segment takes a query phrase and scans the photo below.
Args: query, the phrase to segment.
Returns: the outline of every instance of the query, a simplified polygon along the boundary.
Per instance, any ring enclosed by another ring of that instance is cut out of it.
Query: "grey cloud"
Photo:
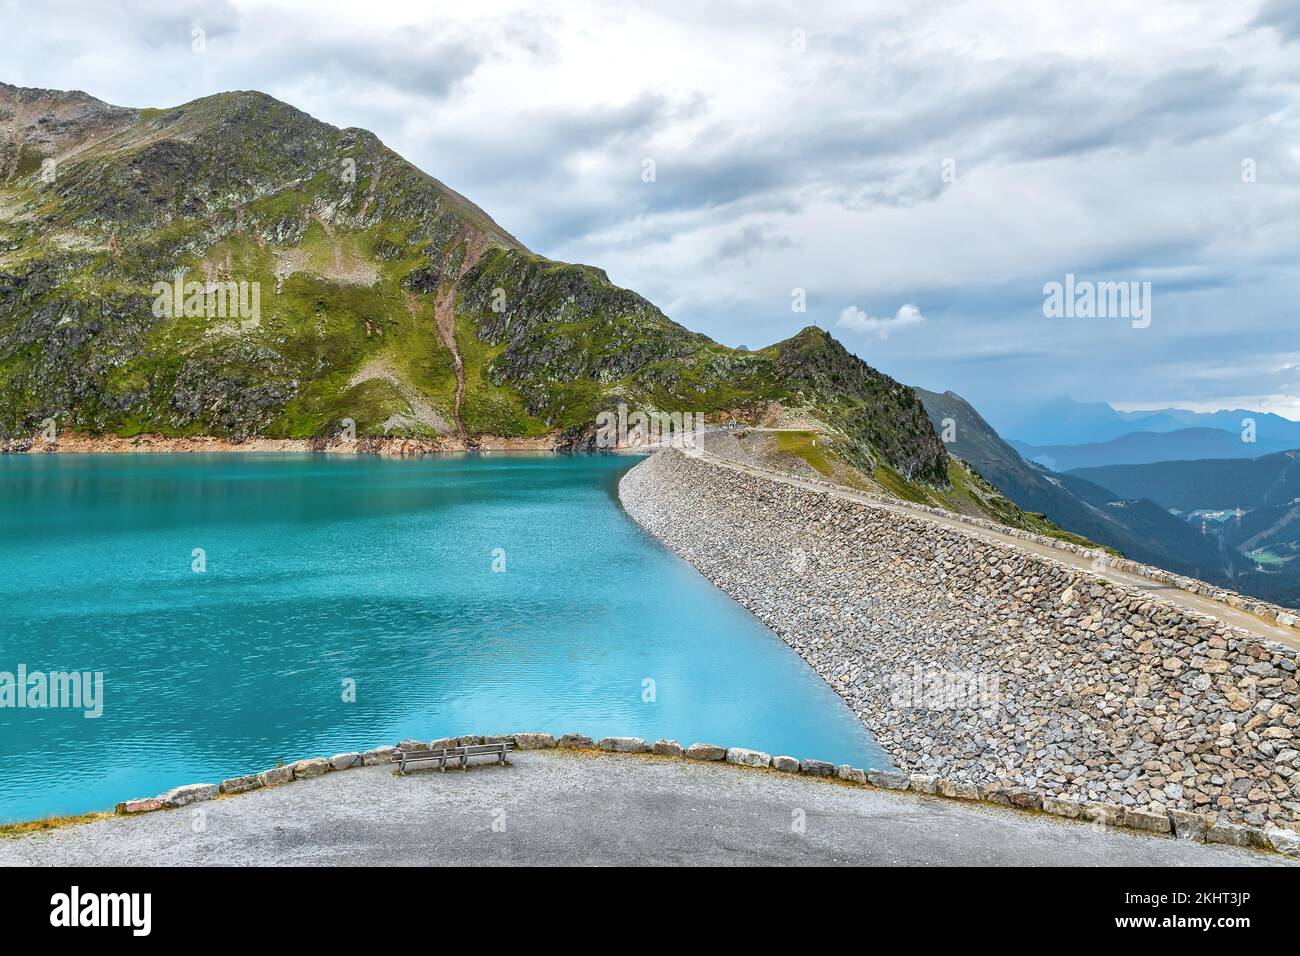
[[[792,247],[795,243],[791,238],[764,224],[751,224],[724,240],[718,245],[713,258],[718,261],[733,259],[752,261],[765,252]]]
[[[1012,35],[956,35],[965,20],[977,24],[982,0],[865,8],[849,2],[699,4],[684,0],[622,8],[564,6],[406,25],[379,4],[348,20],[265,2],[54,2],[41,8],[0,0],[7,24],[5,81],[84,90],[123,105],[171,105],[224,89],[261,88],[338,125],[367,127],[422,168],[465,194],[538,252],[608,265],[620,281],[673,305],[674,317],[725,341],[762,345],[813,319],[828,325],[849,301],[888,311],[911,300],[930,318],[924,334],[872,342],[868,359],[943,388],[1073,390],[1083,397],[1123,399],[1131,383],[1150,380],[1172,395],[1179,387],[1172,363],[1216,353],[1237,367],[1256,350],[1285,346],[1297,297],[1297,99],[1292,41],[1300,37],[1300,7],[1292,0],[1264,0],[1250,26],[1276,33],[1284,48],[1213,16],[1188,19],[1137,55],[1078,55],[1026,7],[1024,33],[1010,20],[998,27]],[[1095,278],[1157,276],[1157,312],[1151,334],[1116,338],[1096,327],[1046,327],[1038,320],[1042,285],[1057,269]],[[570,51],[623,40],[642,27],[663,49],[662,71],[601,61],[584,88],[541,82],[573,70]],[[213,52],[195,70],[188,32],[202,24]],[[791,284],[809,287],[811,312],[794,317],[786,299]],[[1097,23],[1133,23],[1119,4],[1098,3]],[[1246,155],[1259,160],[1258,184],[1241,185],[1237,165]],[[750,268],[766,254],[796,274],[789,278]],[[792,54],[790,30],[808,30],[808,51]],[[956,160],[957,187],[942,183],[940,163]],[[656,160],[657,182],[641,182],[641,160]],[[897,249],[918,249],[915,267]],[[1157,22],[1166,3],[1146,5]],[[1238,331],[1211,342],[1214,329]]]
[[[435,28],[428,32],[403,30],[378,33],[362,38],[329,37],[307,44],[300,54],[276,56],[267,66],[266,75],[278,81],[308,74],[326,74],[315,81],[336,87],[375,84],[411,95],[445,98],[458,83],[469,77],[484,60],[484,44],[479,38],[452,36]],[[374,55],[376,48],[384,51],[382,56]]]
[[[1273,27],[1286,43],[1300,39],[1300,5],[1292,0],[1266,0],[1254,21],[1254,25],[1260,27]]]

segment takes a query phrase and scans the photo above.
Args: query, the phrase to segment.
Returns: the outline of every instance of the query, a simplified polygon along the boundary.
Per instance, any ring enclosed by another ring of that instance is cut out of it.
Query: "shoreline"
[[[104,832],[111,846],[120,836],[154,833],[167,842],[154,850],[169,855],[177,849],[166,823],[155,823],[171,811],[205,804],[203,812],[244,814],[252,827],[277,826],[282,800],[298,820],[309,806],[312,813],[327,805],[330,820],[349,807],[371,813],[374,800],[363,795],[354,804],[336,783],[372,779],[389,801],[401,793],[377,782],[383,777],[415,786],[420,779],[455,786],[479,773],[501,770],[493,762],[438,774],[431,767],[400,774],[393,769],[394,757],[402,753],[509,741],[515,746],[507,766],[518,772],[528,761],[545,757],[575,759],[593,770],[589,785],[602,786],[631,767],[655,767],[666,794],[739,792],[746,806],[761,805],[792,785],[817,798],[891,800],[898,811],[913,813],[999,814],[1021,839],[1039,825],[1076,827],[1051,831],[1050,847],[1067,834],[1090,841],[1125,838],[1165,841],[1130,844],[1143,859],[1182,844],[1215,846],[1216,850],[1176,850],[1180,853],[1264,851],[1237,859],[1284,863],[1300,855],[1300,839],[1292,831],[1239,826],[1192,814],[1164,817],[1148,812],[1109,813],[1103,805],[1054,800],[1031,788],[969,787],[952,780],[862,768],[702,742],[686,746],[670,738],[652,742],[638,737],[608,737],[597,740],[577,732],[557,737],[545,732],[504,735],[469,735],[428,741],[410,739],[364,751],[306,758],[214,783],[187,784],[158,795],[121,801],[113,811],[0,827],[0,857],[7,850],[22,855],[26,846],[49,847],[49,841],[95,839]],[[325,802],[307,792],[324,785],[333,788]],[[703,787],[693,778],[702,773],[715,774]],[[928,846],[934,837],[928,829],[921,838]],[[435,796],[420,789],[421,801]]]
[[[69,431],[48,442],[40,437],[0,443],[0,454],[26,455],[93,454],[293,453],[321,453],[343,455],[372,455],[384,457],[420,457],[425,455],[482,451],[538,451],[555,452],[568,450],[557,432],[538,437],[481,436],[470,441],[451,436],[428,439],[419,438],[362,436],[352,440],[337,438],[278,439],[255,437],[239,442],[215,436],[168,437],[155,433],[145,433],[135,436],[98,435]]]
[[[1295,709],[1297,651],[1017,546],[976,538],[967,531],[750,474],[670,451],[647,459],[623,476],[618,493],[630,517],[774,631],[840,695],[902,773],[946,778],[962,789],[1027,789],[1076,813],[1149,815],[1177,823],[1211,815],[1223,824],[1300,832],[1300,728]]]

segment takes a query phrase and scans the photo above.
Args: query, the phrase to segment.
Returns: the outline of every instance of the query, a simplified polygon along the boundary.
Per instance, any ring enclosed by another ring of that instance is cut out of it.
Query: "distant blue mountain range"
[[[1015,417],[1028,434],[1048,439],[1040,445],[1002,439],[985,418],[958,395],[916,389],[937,432],[945,434],[949,452],[962,459],[1024,511],[1041,513],[1058,525],[1138,560],[1292,607],[1300,607],[1300,449],[1300,424],[1275,415],[1239,410],[1203,415],[1174,409],[1122,414],[1107,405],[1078,403],[1065,399],[1039,404]],[[1242,442],[1240,420],[1254,417],[1258,442]],[[1067,439],[1107,433],[1116,428],[1128,430],[1099,440],[1069,444]]]
[[[1112,465],[1144,464],[1169,461],[1255,458],[1300,447],[1300,440],[1267,440],[1245,441],[1240,430],[1232,431],[1208,427],[1193,427],[1167,431],[1135,431],[1107,441],[1076,444],[1034,445],[1013,439],[1009,443],[1025,458],[1058,472]]]
[[[1300,447],[1300,423],[1275,414],[1242,409],[1224,410],[1212,413],[1201,413],[1175,408],[1122,412],[1103,402],[1078,402],[1065,396],[1046,400],[985,403],[981,406],[988,422],[1003,436],[1012,441],[1035,447],[1105,443],[1135,433],[1166,433],[1184,430],[1214,430],[1233,433],[1240,444],[1244,419],[1253,419],[1258,447],[1255,456],[1278,450]],[[1212,450],[1192,457],[1239,457]],[[1187,448],[1195,450],[1197,435],[1187,436]],[[1216,436],[1205,440],[1209,442],[1222,442]]]

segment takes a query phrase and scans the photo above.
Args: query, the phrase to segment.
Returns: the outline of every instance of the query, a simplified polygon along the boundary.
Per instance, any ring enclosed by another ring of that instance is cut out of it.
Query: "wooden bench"
[[[460,769],[466,769],[470,756],[495,756],[501,765],[506,764],[506,755],[515,748],[514,742],[504,741],[496,743],[463,746],[416,751],[399,751],[393,755],[392,762],[399,764],[398,773],[405,773],[409,766],[437,761],[440,770],[445,771],[449,760],[458,760]]]

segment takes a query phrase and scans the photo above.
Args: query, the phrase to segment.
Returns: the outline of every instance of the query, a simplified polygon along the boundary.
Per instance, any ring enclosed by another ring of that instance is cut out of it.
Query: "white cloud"
[[[925,321],[925,317],[914,304],[908,303],[900,307],[892,318],[880,318],[872,316],[855,306],[850,306],[842,310],[836,323],[836,327],[846,328],[853,331],[877,336],[882,339],[888,338],[890,332],[903,328],[920,324]]]
[[[0,20],[7,24],[0,81],[81,90],[125,106],[167,106],[228,89],[261,89],[331,123],[370,128],[393,148],[479,205],[541,255],[598,265],[684,323],[721,341],[756,346],[786,338],[809,321],[831,326],[847,302],[925,302],[928,320],[946,333],[939,349],[913,335],[887,336],[900,318],[850,314],[872,343],[871,362],[904,381],[988,398],[1072,394],[1079,399],[1215,401],[1226,395],[1296,394],[1292,370],[1259,370],[1259,360],[1292,348],[1300,283],[1300,89],[1295,21],[1287,0],[1143,0],[1102,0],[1074,5],[948,0],[912,4],[696,2],[605,3],[576,0],[538,10],[524,0],[432,5],[416,0],[360,5],[347,0],[50,0],[40,5],[0,0]],[[1158,275],[1159,321],[1148,330],[1043,322],[1041,286],[1065,275]],[[1181,375],[1189,361],[1220,366],[1225,377]],[[196,23],[208,30],[207,54],[194,56],[189,31]],[[807,289],[808,314],[790,312],[790,289]],[[641,182],[641,161],[656,159],[656,182]],[[1246,157],[1258,164],[1255,183],[1240,179]],[[795,29],[806,30],[806,49],[790,43]]]

